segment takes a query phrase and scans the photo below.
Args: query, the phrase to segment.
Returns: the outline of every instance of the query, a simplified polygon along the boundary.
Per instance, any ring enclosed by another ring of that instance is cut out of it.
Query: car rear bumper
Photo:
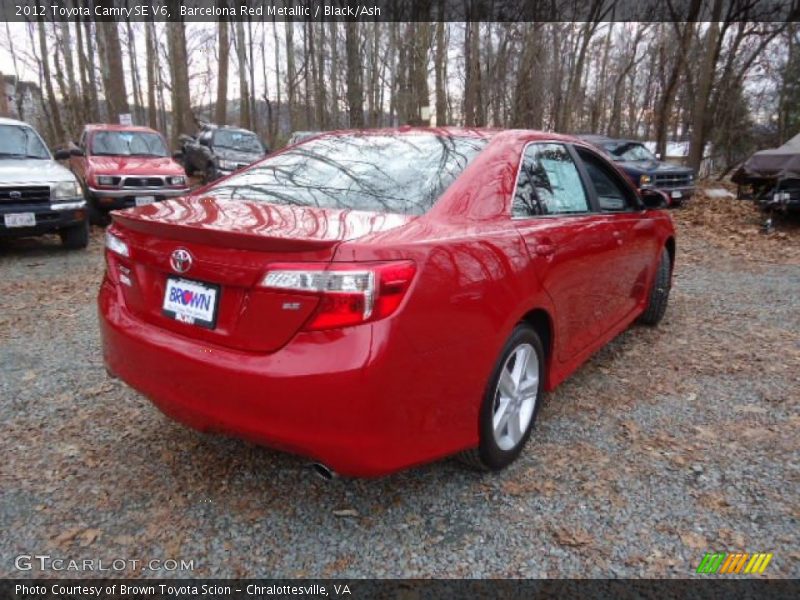
[[[270,354],[245,352],[214,346],[170,332],[140,320],[126,309],[120,290],[106,279],[101,287],[98,302],[104,357],[108,370],[148,397],[163,413],[197,430],[226,433],[321,462],[340,474],[364,477],[377,476],[439,458],[477,443],[477,431],[463,427],[461,433],[440,430],[441,424],[429,414],[431,399],[424,396],[436,391],[411,380],[404,359],[374,351],[375,347],[386,348],[388,343],[377,343],[374,324],[340,330],[300,333],[282,349]],[[442,419],[457,428],[455,420],[443,414]]]
[[[42,235],[81,224],[87,220],[86,205],[85,201],[77,199],[68,203],[56,204],[49,204],[38,206],[0,206],[0,237],[26,237]],[[6,227],[4,214],[17,214],[20,213],[34,213],[37,225],[30,227]]]

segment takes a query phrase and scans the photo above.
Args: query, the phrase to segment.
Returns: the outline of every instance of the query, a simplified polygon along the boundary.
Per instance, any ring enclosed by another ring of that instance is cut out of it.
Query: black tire
[[[108,211],[100,208],[96,204],[94,200],[91,199],[87,201],[87,206],[90,224],[100,227],[106,227],[111,221]]]
[[[645,310],[639,318],[639,322],[646,325],[653,326],[657,325],[662,319],[666,311],[670,291],[671,279],[670,275],[671,267],[670,255],[665,247],[662,252],[659,264],[657,270],[649,295],[648,304]]]
[[[546,368],[545,355],[541,341],[535,330],[527,324],[520,324],[514,330],[503,348],[487,385],[479,415],[479,446],[459,454],[458,458],[465,464],[478,470],[487,471],[498,471],[506,467],[518,458],[529,438],[533,429],[539,409],[542,403]],[[512,353],[516,351],[523,343],[533,347],[538,363],[538,381],[532,415],[526,429],[521,438],[514,446],[508,449],[501,448],[495,438],[493,420],[495,410],[500,394],[498,387],[501,374]]]
[[[58,231],[63,246],[67,249],[74,250],[87,248],[89,240],[89,224],[87,220],[79,224]]]

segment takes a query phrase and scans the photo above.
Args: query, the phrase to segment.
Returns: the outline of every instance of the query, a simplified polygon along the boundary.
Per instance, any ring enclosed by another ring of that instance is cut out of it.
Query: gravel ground
[[[775,252],[748,258],[715,243],[690,210],[678,216],[680,256],[670,309],[659,329],[635,327],[616,339],[546,399],[531,443],[517,463],[501,474],[479,475],[448,460],[378,480],[318,480],[300,459],[234,440],[202,435],[169,421],[138,394],[106,376],[101,362],[94,299],[103,268],[100,231],[95,231],[91,248],[84,252],[63,252],[54,238],[0,243],[0,364],[0,576],[55,576],[54,572],[16,572],[13,558],[24,553],[76,559],[193,559],[194,571],[123,571],[125,576],[426,577],[679,577],[691,574],[706,551],[775,552],[766,577],[800,577],[800,457],[797,431],[800,424],[800,264]]]

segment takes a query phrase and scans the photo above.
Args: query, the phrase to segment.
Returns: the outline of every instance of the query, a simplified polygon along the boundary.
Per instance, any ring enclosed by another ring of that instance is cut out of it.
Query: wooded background
[[[41,90],[41,131],[53,146],[75,139],[86,122],[117,121],[120,113],[131,113],[135,122],[165,132],[176,148],[179,134],[196,132],[199,120],[235,124],[255,131],[273,148],[281,146],[292,131],[416,124],[535,128],[570,133],[598,133],[654,141],[663,154],[667,140],[690,141],[688,163],[698,169],[705,149],[710,147],[722,175],[756,148],[780,143],[800,131],[800,31],[795,23],[766,23],[747,21],[748,0],[731,3],[711,0],[712,22],[695,22],[703,0],[691,0],[686,22],[642,23],[609,23],[616,0],[591,0],[591,21],[576,23],[380,22],[376,23],[245,21],[209,23],[159,22],[51,22],[44,18],[20,24],[5,23],[6,35],[0,46],[11,56],[14,86],[33,78]],[[91,6],[91,0],[71,0],[74,5]],[[16,114],[25,117],[20,94]]]

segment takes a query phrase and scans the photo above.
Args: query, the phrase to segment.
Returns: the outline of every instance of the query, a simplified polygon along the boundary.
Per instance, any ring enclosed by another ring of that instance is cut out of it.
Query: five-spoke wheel
[[[531,433],[541,399],[544,375],[544,352],[540,337],[529,324],[520,324],[515,328],[500,355],[486,391],[479,419],[479,447],[461,453],[462,460],[472,466],[485,470],[500,470],[517,458]]]

